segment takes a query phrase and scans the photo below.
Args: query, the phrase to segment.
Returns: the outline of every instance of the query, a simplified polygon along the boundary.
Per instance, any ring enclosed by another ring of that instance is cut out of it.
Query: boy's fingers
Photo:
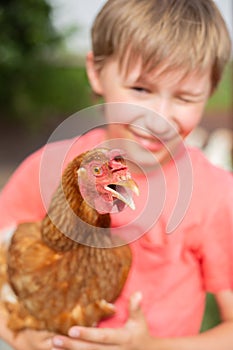
[[[127,333],[124,329],[120,328],[121,329],[99,328],[95,328],[77,327],[75,326],[69,329],[68,335],[73,338],[77,338],[84,341],[96,343],[112,345],[121,344],[125,342],[125,341],[128,337]]]
[[[130,318],[137,316],[140,312],[141,314],[141,310],[140,303],[141,305],[142,296],[141,292],[135,292],[130,298],[129,304],[129,308]]]
[[[126,324],[126,329],[130,330],[131,331],[139,333],[139,329],[141,331],[146,329],[147,327],[146,320],[143,312],[141,308],[141,306],[142,294],[139,292],[135,292],[131,297],[129,303],[129,316],[128,320]]]
[[[83,341],[96,343],[100,344],[111,345],[118,345],[123,344],[129,340],[129,333],[127,328],[119,328],[115,329],[109,328],[94,328],[74,326],[69,329],[68,335],[72,338],[78,339]],[[131,320],[135,321],[140,320],[138,321],[144,320],[144,316],[142,312],[140,307],[140,303],[142,299],[142,294],[139,292],[135,292],[131,297],[129,301],[129,321]]]

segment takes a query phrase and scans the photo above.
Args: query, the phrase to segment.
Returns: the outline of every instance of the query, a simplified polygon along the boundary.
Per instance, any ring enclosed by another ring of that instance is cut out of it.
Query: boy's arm
[[[133,295],[131,299],[129,313],[129,318],[126,324],[123,328],[115,329],[104,329],[77,327],[70,328],[70,338],[62,336],[57,336],[53,338],[54,349],[79,350],[79,349],[88,350],[92,349],[94,343],[95,350],[109,350],[113,349],[120,350],[141,350],[145,349],[150,350],[217,350],[229,350],[233,349],[233,292],[229,290],[216,293],[216,297],[222,316],[222,323],[214,328],[195,336],[171,338],[156,338],[149,335],[144,316],[139,305],[140,301],[138,297]]]
[[[189,337],[169,339],[164,339],[158,340],[158,349],[165,350],[179,350],[216,350],[220,349],[225,350],[229,350],[233,349],[233,292],[230,290],[225,290],[214,295],[218,304],[222,319],[222,323],[219,325],[207,331],[195,336]],[[153,346],[147,350],[153,349]]]

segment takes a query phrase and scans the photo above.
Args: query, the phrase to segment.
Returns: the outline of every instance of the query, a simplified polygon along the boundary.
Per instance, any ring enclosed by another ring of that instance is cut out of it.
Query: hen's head
[[[111,150],[104,148],[100,148],[87,152],[84,156],[78,170],[78,180],[80,193],[85,201],[92,207],[102,214],[111,212],[112,210],[121,211],[126,205],[133,209],[135,209],[133,198],[133,193],[139,194],[138,187],[132,178],[124,158],[124,153],[120,150]]]

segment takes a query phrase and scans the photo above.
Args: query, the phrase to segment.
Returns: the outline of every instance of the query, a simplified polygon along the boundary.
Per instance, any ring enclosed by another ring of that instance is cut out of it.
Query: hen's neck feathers
[[[62,177],[62,180],[53,197],[49,208],[48,213],[42,222],[42,227],[41,231],[43,241],[49,246],[55,250],[60,251],[66,251],[75,248],[81,243],[96,246],[107,246],[109,241],[110,214],[100,214],[93,208],[88,205],[83,199],[80,192],[78,184],[78,178],[77,171],[83,158],[78,157],[68,165]],[[100,227],[106,228],[100,231]]]

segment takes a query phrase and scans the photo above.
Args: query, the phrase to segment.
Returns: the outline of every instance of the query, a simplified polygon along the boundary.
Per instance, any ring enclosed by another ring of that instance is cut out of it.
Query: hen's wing
[[[75,324],[91,326],[104,317],[111,315],[114,311],[110,302],[114,301],[120,293],[127,277],[131,261],[131,253],[127,246],[109,249],[102,249],[79,245],[71,250],[64,252],[55,252],[41,241],[40,223],[20,224],[13,237],[9,250],[7,258],[9,281],[18,299],[18,303],[13,305],[7,305],[11,315],[9,323],[10,327],[16,330],[30,326],[39,329],[47,329],[52,331],[66,333],[69,327]]]

